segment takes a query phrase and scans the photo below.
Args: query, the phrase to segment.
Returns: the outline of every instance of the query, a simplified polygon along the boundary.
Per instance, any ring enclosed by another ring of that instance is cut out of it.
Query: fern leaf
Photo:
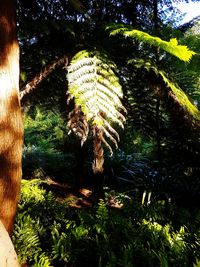
[[[182,107],[186,110],[187,110],[190,115],[196,119],[200,121],[200,112],[196,106],[191,102],[187,95],[183,92],[181,88],[180,88],[176,85],[171,82],[166,76],[164,72],[160,71],[159,74],[162,78],[163,80],[166,84],[172,91],[177,98]]]
[[[43,252],[44,253],[39,254],[41,255],[36,255],[35,258],[35,265],[34,263],[33,267],[53,267],[51,264],[50,260],[47,255]]]
[[[200,112],[196,106],[192,103],[188,97],[179,86],[173,83],[167,76],[164,71],[160,70],[159,70],[149,62],[138,61],[136,65],[138,67],[142,67],[148,71],[148,72],[153,71],[154,74],[161,79],[162,82],[166,85],[165,92],[167,94],[168,98],[173,100],[173,102],[177,104],[176,105],[179,111],[183,113],[184,120],[188,120],[191,122],[192,120],[192,125],[198,126],[199,129],[200,125]]]
[[[129,26],[120,24],[122,25],[112,25],[107,27],[107,28],[110,32],[110,36],[111,35],[121,34],[126,37],[131,37],[136,39],[139,41],[148,43],[148,44],[153,46],[158,47],[173,55],[186,62],[190,61],[191,57],[196,54],[194,51],[190,51],[188,47],[183,45],[179,45],[177,39],[175,38],[170,39],[170,41],[165,41],[158,37],[155,37],[145,32],[138,30],[133,29]]]
[[[103,156],[102,143],[109,149],[112,155],[112,149],[108,142],[105,139],[106,136],[116,147],[119,139],[118,133],[114,129],[112,125],[113,123],[118,125],[122,128],[125,121],[125,118],[121,111],[126,111],[121,102],[121,98],[123,97],[122,89],[118,78],[115,73],[116,66],[107,56],[98,52],[90,52],[85,50],[76,54],[73,58],[69,67],[67,76],[68,80],[70,98],[74,98],[75,105],[85,115],[85,120],[93,125],[94,149],[95,158],[93,166],[96,173],[102,171]],[[83,132],[81,130],[80,123],[76,123],[79,127],[70,122],[74,129],[73,131],[78,135],[82,136]],[[71,122],[72,118],[76,113],[71,113]],[[78,116],[75,120],[78,121]]]
[[[81,51],[74,57],[68,69],[69,92],[75,99],[75,103],[80,106],[88,121],[92,119],[97,116],[100,111],[104,111],[111,120],[117,123],[122,126],[121,120],[124,120],[123,116],[118,112],[117,107],[122,107],[120,99],[122,96],[122,91],[118,79],[115,74],[113,70],[109,68],[103,61],[95,56],[90,55],[90,53],[85,51]]]

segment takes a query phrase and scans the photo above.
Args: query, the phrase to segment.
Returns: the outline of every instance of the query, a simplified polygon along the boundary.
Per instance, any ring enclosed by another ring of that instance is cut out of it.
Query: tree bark
[[[10,235],[11,235],[13,227],[16,211],[20,187],[21,169],[22,146],[23,140],[23,131],[22,120],[19,97],[19,48],[16,30],[16,15],[15,0],[1,0],[0,3],[0,219]]]
[[[0,266],[3,267],[20,267],[15,250],[14,249],[13,245],[8,233],[5,228],[1,221],[0,222]]]

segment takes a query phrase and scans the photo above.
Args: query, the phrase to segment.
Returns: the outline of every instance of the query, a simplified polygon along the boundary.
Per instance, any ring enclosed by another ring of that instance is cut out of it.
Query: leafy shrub
[[[29,178],[35,175],[40,169],[40,174],[50,175],[57,178],[63,177],[67,178],[71,178],[74,165],[74,155],[71,153],[64,154],[62,150],[67,137],[67,132],[68,130],[66,124],[59,113],[50,111],[47,112],[40,107],[36,107],[33,111],[28,113],[24,116],[25,136],[25,144],[23,150],[23,171],[24,177]]]
[[[174,267],[178,266],[193,267],[193,264],[198,264],[196,259],[200,259],[199,247],[200,245],[199,241],[200,235],[199,228],[193,226],[198,224],[198,213],[192,228],[189,223],[184,226],[177,226],[177,231],[173,226],[173,218],[176,217],[177,210],[172,206],[167,208],[165,203],[160,202],[140,205],[130,198],[124,198],[123,202],[124,206],[120,209],[112,209],[106,206],[105,202],[102,199],[96,207],[88,209],[72,210],[65,201],[57,201],[53,195],[42,188],[43,181],[37,179],[27,181],[23,179],[21,198],[19,205],[19,210],[14,231],[13,240],[21,263],[26,263],[30,266],[53,266],[57,267],[72,266],[76,267],[83,266],[122,266],[150,267],[167,266]]]
[[[43,110],[39,107],[36,107],[32,113],[32,114],[27,113],[24,117],[25,139],[25,145],[28,146],[32,146],[39,147],[41,150],[46,151],[59,150],[65,140],[67,131],[68,131],[67,126],[67,125],[61,117],[61,116],[58,112],[48,111],[48,112]]]

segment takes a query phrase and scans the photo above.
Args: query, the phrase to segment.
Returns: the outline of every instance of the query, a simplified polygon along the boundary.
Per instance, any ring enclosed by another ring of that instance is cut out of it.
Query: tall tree
[[[0,211],[0,220],[11,235],[15,216],[20,186],[21,170],[21,159],[22,153],[23,133],[22,118],[20,109],[19,94],[19,48],[16,29],[16,13],[15,0],[1,0],[0,3],[0,204],[1,202]]]

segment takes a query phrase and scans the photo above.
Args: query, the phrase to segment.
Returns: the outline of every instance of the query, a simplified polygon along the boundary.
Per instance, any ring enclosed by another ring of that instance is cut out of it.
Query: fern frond
[[[35,263],[32,267],[53,267],[51,264],[49,257],[43,252],[44,253],[42,253],[39,255],[37,255],[34,257]]]
[[[23,189],[23,192],[21,192],[21,198],[23,201],[27,201],[27,199],[31,199],[34,200],[35,203],[42,202],[45,200],[44,193],[46,191],[38,186],[45,182],[39,179],[37,179],[27,180],[23,179],[21,182],[21,185]]]
[[[39,234],[37,230],[38,222],[37,222],[33,219],[32,219],[30,215],[26,213],[26,216],[23,216],[23,214],[18,214],[17,218],[17,222],[15,226],[13,240],[19,259],[20,263],[25,263],[29,258],[29,260],[33,260],[35,255],[39,254],[42,250],[40,246],[41,245],[40,238]]]
[[[92,118],[96,117],[100,111],[104,111],[111,120],[117,123],[122,126],[121,120],[124,120],[123,116],[118,112],[117,108],[121,108],[122,106],[120,99],[122,96],[122,92],[120,84],[118,79],[115,74],[110,65],[106,65],[104,61],[100,58],[95,55],[91,55],[88,51],[81,51],[74,57],[68,69],[69,93],[75,98],[75,102],[77,106],[81,106],[81,109],[86,116],[87,120],[92,120]]]
[[[194,51],[190,51],[188,47],[183,45],[179,45],[177,39],[175,38],[170,39],[170,41],[165,41],[158,37],[155,37],[145,32],[138,30],[132,29],[131,27],[127,27],[127,25],[123,25],[122,24],[118,25],[111,25],[106,28],[110,31],[110,35],[115,35],[120,34],[126,37],[131,37],[136,39],[139,41],[148,43],[150,45],[160,48],[182,60],[186,62],[190,61],[191,57],[196,54]]]
[[[188,113],[194,117],[196,119],[200,121],[200,112],[196,106],[191,102],[186,94],[176,85],[171,82],[166,76],[164,72],[160,71],[158,74],[162,77],[163,80],[166,84],[172,91],[177,98],[179,102],[184,109],[188,111]]]
[[[118,125],[122,128],[125,121],[125,118],[121,111],[126,111],[121,102],[121,98],[123,97],[122,89],[118,78],[115,73],[116,69],[116,65],[109,59],[107,55],[97,52],[90,52],[85,50],[76,54],[73,58],[69,67],[67,76],[68,80],[70,97],[74,99],[75,104],[85,116],[85,120],[93,125],[94,149],[95,158],[93,166],[96,172],[102,171],[103,156],[102,147],[102,143],[109,149],[112,155],[112,149],[108,142],[105,139],[106,136],[116,147],[119,139],[119,135],[114,129],[112,125],[114,123]],[[79,122],[79,127],[75,127],[75,133],[81,136],[83,135]],[[71,126],[75,124],[70,122]],[[76,112],[79,117],[81,115]],[[81,120],[77,117],[77,121]],[[84,138],[87,138],[86,134]]]
[[[143,67],[146,71],[151,72],[152,72],[166,85],[165,92],[162,92],[167,95],[168,99],[171,99],[175,104],[176,102],[177,111],[179,110],[182,114],[184,118],[184,120],[187,120],[192,121],[192,125],[198,126],[199,129],[200,125],[200,112],[196,106],[192,103],[188,97],[179,86],[173,83],[167,76],[164,71],[160,70],[158,70],[156,66],[152,66],[151,62],[138,61],[136,65],[135,66],[139,67]],[[159,94],[161,92],[155,92]]]

